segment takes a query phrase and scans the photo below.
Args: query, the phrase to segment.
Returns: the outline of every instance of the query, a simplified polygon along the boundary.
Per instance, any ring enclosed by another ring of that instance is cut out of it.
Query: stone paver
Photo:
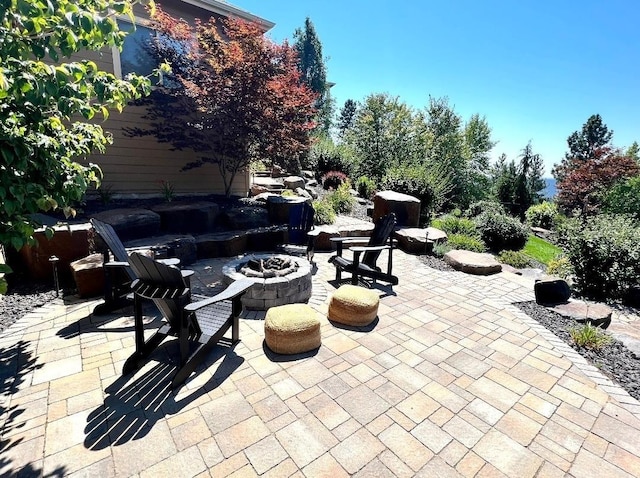
[[[326,318],[329,295],[336,287],[328,253],[316,253],[311,306],[322,315],[322,345],[316,354],[297,360],[274,360],[264,352],[264,312],[243,313],[240,343],[231,349],[220,346],[178,392],[168,388],[175,366],[176,344],[169,341],[155,352],[148,364],[132,376],[121,377],[122,364],[134,349],[131,308],[104,318],[89,314],[98,301],[66,303],[59,299],[29,314],[0,334],[0,475],[143,476],[520,476],[638,476],[640,472],[640,404],[548,331],[511,304],[534,299],[532,282],[507,272],[476,278],[457,272],[440,272],[426,267],[415,257],[396,251],[394,269],[400,278],[399,286],[376,288],[381,295],[378,322],[366,331],[335,327]],[[214,259],[193,264],[195,292],[211,295],[223,288],[219,272],[225,260]],[[614,311],[614,322],[635,320],[624,311]],[[148,308],[149,335],[156,318]]]

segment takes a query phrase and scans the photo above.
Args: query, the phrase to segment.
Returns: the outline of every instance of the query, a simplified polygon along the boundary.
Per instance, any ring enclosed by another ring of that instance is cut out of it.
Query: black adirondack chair
[[[279,249],[286,253],[298,255],[306,255],[308,260],[312,260],[314,252],[314,238],[308,233],[313,229],[314,225],[315,210],[312,205],[307,202],[303,202],[292,205],[289,210],[288,235],[288,244],[281,246]]]
[[[131,282],[138,278],[129,265],[128,252],[112,226],[92,217],[90,222],[106,247],[102,248],[103,258],[103,265],[105,273],[105,280],[104,303],[97,306],[94,310],[95,315],[105,314],[129,304],[127,297],[130,292]],[[179,265],[181,260],[174,258],[161,260],[168,265]],[[185,275],[192,275],[193,271],[185,271]],[[112,254],[114,260],[110,259]]]
[[[337,254],[328,260],[336,267],[336,280],[340,282],[342,271],[351,273],[351,282],[356,286],[361,278],[370,278],[375,282],[379,280],[397,285],[398,281],[397,276],[392,275],[392,259],[394,244],[392,236],[396,223],[395,214],[391,213],[381,218],[377,221],[366,246],[350,246],[354,259],[349,259],[343,256],[344,245],[348,245],[362,242],[363,237],[342,237],[330,239],[337,245]],[[386,271],[382,271],[376,264],[382,250],[389,250],[387,267]]]
[[[123,368],[123,374],[133,372],[144,364],[152,352],[168,336],[178,337],[180,354],[179,367],[172,381],[172,387],[176,387],[185,381],[208,354],[212,347],[220,341],[231,327],[231,344],[239,341],[239,322],[238,317],[242,309],[241,296],[254,282],[250,280],[236,281],[221,293],[213,297],[191,295],[189,285],[180,270],[174,266],[167,265],[135,252],[129,256],[129,263],[137,278],[132,283],[131,287],[134,293],[135,338],[136,350],[126,361]],[[142,310],[142,299],[151,299],[161,312],[166,322],[145,342],[144,338],[144,328]]]

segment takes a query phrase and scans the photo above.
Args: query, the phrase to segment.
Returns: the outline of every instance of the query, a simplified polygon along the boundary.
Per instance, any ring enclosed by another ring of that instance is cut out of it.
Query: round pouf
[[[328,312],[329,319],[342,324],[354,326],[365,326],[370,324],[377,316],[379,301],[378,293],[362,287],[351,285],[342,285],[333,295],[330,300]]]
[[[309,306],[305,304],[289,304],[268,308],[265,319],[265,340],[267,345],[273,352],[281,354],[296,354],[310,351],[319,347],[321,343],[320,322],[315,311]]]

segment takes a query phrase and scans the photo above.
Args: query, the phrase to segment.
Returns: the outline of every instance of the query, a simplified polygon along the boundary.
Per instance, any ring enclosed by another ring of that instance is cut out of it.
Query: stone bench
[[[125,247],[139,249],[148,249],[154,251],[154,255],[155,259],[175,258],[179,259],[182,267],[193,263],[198,259],[196,241],[194,237],[190,235],[162,235],[164,236],[149,237],[124,243]]]
[[[484,253],[479,253],[463,250],[451,250],[444,255],[444,261],[455,269],[459,271],[474,275],[489,275],[501,272],[502,268],[501,264],[490,254]]]
[[[411,254],[423,254],[431,252],[433,245],[447,240],[447,235],[445,232],[432,227],[426,228],[400,228],[393,233],[398,242],[398,247],[405,252]]]

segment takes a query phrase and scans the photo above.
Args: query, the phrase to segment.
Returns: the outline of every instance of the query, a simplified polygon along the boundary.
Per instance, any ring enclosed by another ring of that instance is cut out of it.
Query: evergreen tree
[[[597,150],[610,143],[614,133],[604,124],[600,115],[596,114],[588,118],[587,122],[583,125],[581,130],[573,132],[567,139],[569,150],[560,164],[554,166],[552,173],[558,182],[562,182],[565,176],[573,169],[579,166],[580,162],[589,160],[595,157]]]
[[[338,119],[338,123],[337,127],[341,138],[345,136],[346,132],[353,126],[355,120],[357,109],[357,103],[351,99],[347,99],[342,108]]]
[[[296,29],[294,33],[294,48],[298,54],[298,67],[301,74],[301,81],[305,83],[310,89],[318,95],[318,99],[316,103],[316,107],[318,111],[318,126],[321,131],[328,134],[331,126],[331,119],[333,115],[333,101],[330,95],[329,88],[326,77],[327,76],[325,62],[322,52],[322,45],[318,37],[314,26],[309,17],[307,17],[303,28]]]

